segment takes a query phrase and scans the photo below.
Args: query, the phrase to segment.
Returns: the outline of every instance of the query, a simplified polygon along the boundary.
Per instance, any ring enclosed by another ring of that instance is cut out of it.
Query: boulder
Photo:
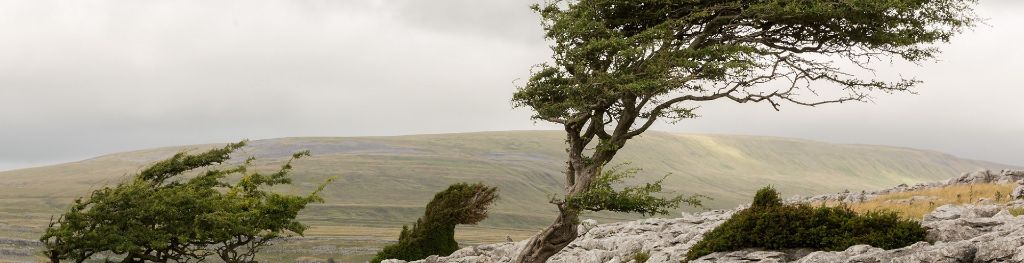
[[[1011,192],[1009,197],[1012,199],[1024,199],[1024,185],[1019,185]]]
[[[581,221],[579,226],[578,227],[577,232],[578,230],[578,235],[583,235],[587,233],[591,229],[598,225],[596,220],[591,219],[586,219]]]

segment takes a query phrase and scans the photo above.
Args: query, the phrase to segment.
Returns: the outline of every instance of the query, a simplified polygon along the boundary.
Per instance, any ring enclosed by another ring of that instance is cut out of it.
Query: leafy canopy
[[[272,192],[267,187],[291,183],[288,173],[292,168],[292,160],[307,156],[308,152],[297,153],[276,172],[269,174],[248,171],[253,159],[248,159],[241,165],[220,169],[210,168],[190,178],[187,172],[224,163],[233,151],[246,145],[244,141],[198,154],[179,153],[168,159],[155,163],[130,179],[117,185],[96,190],[88,197],[76,199],[67,212],[53,220],[41,239],[46,249],[45,253],[52,262],[68,261],[82,262],[99,253],[115,254],[126,262],[203,262],[207,257],[216,256],[227,262],[253,262],[256,253],[271,241],[289,232],[301,235],[307,227],[295,219],[297,215],[307,204],[322,201],[318,194],[326,183],[310,194],[303,196],[286,195]]]
[[[937,44],[948,42],[954,35],[976,23],[972,8],[977,0],[662,0],[644,1],[622,0],[555,0],[533,7],[541,15],[547,38],[552,42],[553,62],[538,65],[529,81],[514,94],[514,105],[534,109],[534,118],[575,126],[581,137],[598,136],[604,140],[633,137],[645,131],[658,117],[673,120],[695,117],[696,102],[723,99],[739,102],[767,102],[777,109],[785,102],[809,106],[831,103],[868,100],[870,91],[904,91],[917,84],[918,80],[902,78],[890,81],[860,78],[837,66],[840,62],[870,70],[874,62],[896,59],[919,62],[931,59],[938,53]],[[829,92],[818,92],[822,88],[830,88]]]

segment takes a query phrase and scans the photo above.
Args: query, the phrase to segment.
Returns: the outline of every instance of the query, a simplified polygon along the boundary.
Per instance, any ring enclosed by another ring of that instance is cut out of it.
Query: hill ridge
[[[302,244],[286,245],[279,252],[302,251],[310,244],[330,244],[318,237],[348,240],[378,240],[382,243],[353,242],[342,246],[357,251],[373,251],[396,235],[402,224],[414,222],[434,193],[456,182],[482,182],[499,187],[500,198],[492,211],[492,216],[477,226],[460,227],[460,242],[466,244],[501,242],[507,235],[517,239],[524,238],[551,222],[555,208],[547,203],[549,196],[561,193],[565,153],[561,131],[482,132],[371,137],[300,137],[254,140],[234,156],[238,162],[249,156],[257,156],[256,169],[272,170],[295,151],[309,149],[314,155],[297,161],[293,174],[296,184],[279,190],[297,193],[307,192],[328,177],[339,177],[322,192],[327,203],[308,207],[299,218],[311,226]],[[960,158],[939,152],[887,146],[853,145],[794,138],[748,135],[726,135],[653,132],[633,140],[621,151],[616,161],[645,169],[631,183],[649,182],[671,173],[665,182],[666,189],[681,194],[704,194],[716,199],[705,202],[709,208],[729,208],[746,201],[756,188],[772,183],[788,194],[810,195],[860,189],[871,190],[897,185],[943,180],[969,170],[1018,168],[1007,165]],[[167,158],[184,149],[198,151],[224,144],[199,144],[145,149],[105,155],[71,163],[0,172],[0,237],[28,239],[37,238],[51,216],[65,209],[73,199],[104,185],[114,184],[155,161]],[[590,213],[587,217],[607,222],[635,219],[639,216],[608,213]]]

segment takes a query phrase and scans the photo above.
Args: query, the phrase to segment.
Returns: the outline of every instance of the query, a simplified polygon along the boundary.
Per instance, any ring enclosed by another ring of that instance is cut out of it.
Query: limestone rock
[[[718,252],[707,255],[696,260],[690,261],[692,263],[707,263],[714,262],[729,263],[752,262],[762,262],[766,263],[777,262],[787,262],[784,252],[770,251],[748,250],[740,250],[742,251],[726,252]]]
[[[598,224],[596,220],[590,219],[584,219],[586,220],[582,220],[579,226],[577,231],[579,235],[583,235],[587,233],[591,229],[597,226]]]
[[[1011,192],[1010,197],[1012,199],[1024,199],[1024,185],[1019,185]]]
[[[868,262],[880,263],[897,262],[970,262],[985,263],[1008,262],[1024,263],[1024,216],[1013,217],[1007,211],[1007,207],[1024,206],[1024,200],[1018,200],[1006,205],[943,205],[923,217],[921,223],[927,230],[928,242],[920,242],[907,247],[889,250],[863,245],[853,246],[842,251],[807,251],[799,253],[750,249],[738,251],[712,253],[692,262],[797,262],[801,263]],[[655,218],[598,225],[593,220],[583,220],[579,226],[580,237],[548,261],[552,263],[629,263],[634,252],[644,251],[650,254],[649,263],[664,262],[677,263],[684,259],[687,251],[709,231],[746,206],[741,206],[734,209],[682,214],[678,219]],[[849,192],[808,197],[790,197],[786,202],[855,201],[865,197],[895,192],[917,190],[951,184],[1000,182],[1017,182],[1024,179],[1024,171],[979,171],[962,175],[943,183],[921,184],[871,192]],[[527,241],[519,241],[463,248],[446,257],[431,257],[414,263],[457,263],[510,262]],[[925,202],[927,198],[912,198],[913,202]],[[391,260],[387,263],[405,263],[405,261]]]

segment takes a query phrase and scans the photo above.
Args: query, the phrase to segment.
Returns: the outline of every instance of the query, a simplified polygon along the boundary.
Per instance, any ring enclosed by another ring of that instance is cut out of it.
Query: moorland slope
[[[337,176],[337,180],[324,191],[325,203],[308,208],[300,217],[312,226],[308,236],[358,236],[392,239],[401,224],[412,222],[421,214],[423,205],[438,191],[455,182],[481,182],[498,187],[501,196],[488,219],[479,226],[460,230],[461,239],[482,242],[504,241],[506,234],[518,239],[529,235],[553,219],[554,208],[546,203],[549,197],[560,192],[564,160],[563,137],[558,131],[509,131],[382,137],[316,138],[285,138],[254,141],[237,153],[237,161],[255,155],[259,168],[270,170],[285,161],[292,152],[308,149],[314,156],[296,162],[293,186],[280,190],[298,193],[307,192],[329,177]],[[667,190],[685,194],[701,194],[715,198],[705,203],[710,208],[729,208],[745,202],[756,189],[771,183],[783,193],[807,195],[839,191],[845,189],[881,189],[888,186],[943,180],[970,170],[1016,168],[1005,165],[965,159],[938,152],[885,146],[836,144],[788,138],[724,135],[682,134],[650,132],[628,144],[616,159],[644,169],[633,182],[652,181],[670,173],[664,182]],[[217,146],[210,144],[152,149],[106,155],[83,161],[43,167],[0,172],[0,237],[36,239],[51,215],[61,212],[73,199],[104,185],[114,184],[152,162],[186,150],[195,151]],[[636,217],[599,213],[587,216],[605,222]]]

